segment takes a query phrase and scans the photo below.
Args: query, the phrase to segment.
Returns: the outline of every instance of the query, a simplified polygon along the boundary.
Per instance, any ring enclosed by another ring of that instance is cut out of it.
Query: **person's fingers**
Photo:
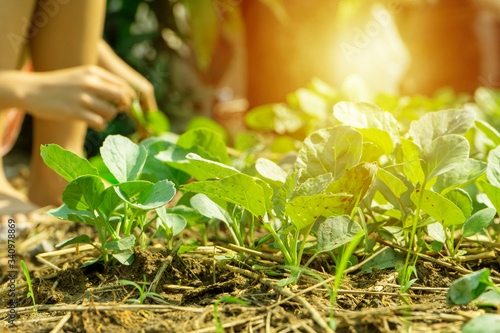
[[[140,92],[140,102],[143,109],[143,110],[147,111],[151,111],[158,110],[158,106],[156,100],[153,87],[151,85],[151,88],[141,89]]]
[[[83,108],[82,108],[77,111],[78,118],[83,121],[85,121],[88,125],[90,127],[98,131],[103,131],[106,127],[106,122],[103,117],[96,113]]]
[[[81,98],[81,105],[86,109],[94,112],[98,114],[107,120],[111,120],[115,118],[118,113],[117,107],[113,105],[109,102],[101,99],[91,94],[83,94]]]
[[[135,92],[125,80],[119,77],[100,67],[96,67],[94,73],[100,77],[103,81],[113,84],[117,87],[123,89],[123,93],[133,98],[135,97]]]

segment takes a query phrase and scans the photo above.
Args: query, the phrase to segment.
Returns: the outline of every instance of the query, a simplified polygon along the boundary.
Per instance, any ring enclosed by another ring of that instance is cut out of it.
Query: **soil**
[[[214,246],[179,255],[173,254],[162,244],[157,244],[146,250],[136,248],[134,263],[129,266],[96,264],[83,268],[85,262],[95,257],[96,253],[83,247],[79,253],[50,252],[54,244],[84,232],[92,236],[92,228],[82,224],[60,221],[46,221],[35,224],[31,231],[16,235],[16,260],[18,271],[16,285],[26,281],[18,265],[21,259],[26,262],[30,273],[39,316],[34,313],[32,300],[27,298],[28,288],[22,285],[15,292],[17,318],[14,325],[8,324],[8,302],[13,299],[8,294],[9,280],[7,250],[0,246],[0,332],[218,332],[214,313],[224,332],[322,332],[326,331],[313,314],[314,310],[324,322],[328,322],[331,306],[330,296],[323,285],[292,299],[286,299],[287,291],[296,294],[314,284],[310,277],[301,279],[297,285],[283,289],[276,286],[276,282],[287,275],[283,270],[275,269],[282,276],[266,276],[256,270],[254,264],[274,266],[278,263],[247,255],[243,260],[214,260]],[[410,291],[411,298],[400,299],[395,269],[374,270],[369,275],[357,270],[347,275],[341,285],[333,313],[338,332],[428,332],[459,332],[466,321],[488,310],[478,308],[472,305],[448,307],[445,300],[446,289],[461,273],[421,259],[416,267],[420,278]],[[136,288],[117,282],[124,279],[141,284],[146,280],[146,291],[166,260],[170,264],[161,276],[156,292],[164,298],[146,298],[143,304],[136,304],[141,295]],[[468,262],[466,268],[473,270],[488,266],[496,277],[500,276],[497,258]],[[325,257],[313,268],[326,279],[333,273],[326,270],[334,264]],[[224,296],[232,296],[244,301],[246,305],[221,301]],[[41,251],[38,256],[51,263],[51,267],[37,259],[36,254]]]

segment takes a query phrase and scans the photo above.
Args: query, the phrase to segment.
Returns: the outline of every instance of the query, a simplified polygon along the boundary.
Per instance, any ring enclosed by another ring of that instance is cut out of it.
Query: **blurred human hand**
[[[126,81],[100,67],[94,66],[82,66],[49,72],[31,73],[25,73],[25,79],[21,86],[21,107],[34,116],[46,119],[59,120],[79,120],[84,121],[91,127],[98,130],[103,130],[106,126],[106,122],[113,119],[120,111],[124,111],[129,108],[133,100],[135,93]]]

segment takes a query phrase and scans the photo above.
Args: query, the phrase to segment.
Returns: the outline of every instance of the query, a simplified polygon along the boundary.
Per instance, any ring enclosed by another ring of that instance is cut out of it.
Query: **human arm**
[[[62,120],[78,120],[85,121],[89,126],[99,130],[105,129],[106,121],[113,119],[119,111],[129,108],[134,94],[126,82],[103,69],[96,66],[82,66],[49,72],[31,73],[16,71],[0,71],[0,110],[15,107],[24,109],[33,116],[45,119]]]

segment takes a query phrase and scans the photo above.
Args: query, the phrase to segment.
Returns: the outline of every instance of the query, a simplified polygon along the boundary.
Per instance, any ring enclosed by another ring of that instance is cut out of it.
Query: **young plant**
[[[27,293],[27,298],[31,298],[33,303],[34,311],[37,317],[38,316],[39,316],[37,309],[37,307],[33,290],[30,277],[29,272],[23,260],[21,260],[21,264],[24,275],[25,275],[29,290],[28,295]]]
[[[111,256],[123,264],[130,264],[134,261],[133,250],[136,245],[144,247],[148,244],[145,232],[155,219],[147,220],[148,211],[162,207],[175,196],[175,188],[173,183],[167,180],[160,180],[155,183],[139,179],[147,157],[147,152],[145,148],[135,144],[125,137],[116,135],[107,137],[101,149],[101,153],[104,164],[116,180],[115,184],[107,187],[99,175],[99,171],[86,160],[73,153],[53,144],[41,147],[41,155],[45,163],[69,182],[62,195],[64,204],[59,208],[51,210],[48,214],[58,218],[91,225],[96,227],[100,241],[100,246],[95,245],[88,235],[80,235],[57,245],[59,247],[80,243],[91,244],[100,251],[101,256],[92,262],[103,260],[106,264]]]
[[[216,327],[216,331],[217,333],[221,333],[223,332],[223,328],[222,324],[219,319],[218,312],[218,307],[220,303],[230,303],[244,305],[248,305],[248,303],[235,297],[231,296],[225,296],[215,302],[214,305],[214,310],[213,314],[214,318],[214,323]]]
[[[135,287],[140,293],[140,295],[139,299],[132,299],[128,301],[135,304],[140,304],[142,305],[145,299],[149,296],[154,296],[158,297],[162,299],[164,298],[163,296],[154,292],[145,292],[146,284],[146,277],[144,274],[144,282],[141,287],[139,284],[138,284],[132,281],[124,280],[119,280],[118,282],[122,284],[129,285]]]

